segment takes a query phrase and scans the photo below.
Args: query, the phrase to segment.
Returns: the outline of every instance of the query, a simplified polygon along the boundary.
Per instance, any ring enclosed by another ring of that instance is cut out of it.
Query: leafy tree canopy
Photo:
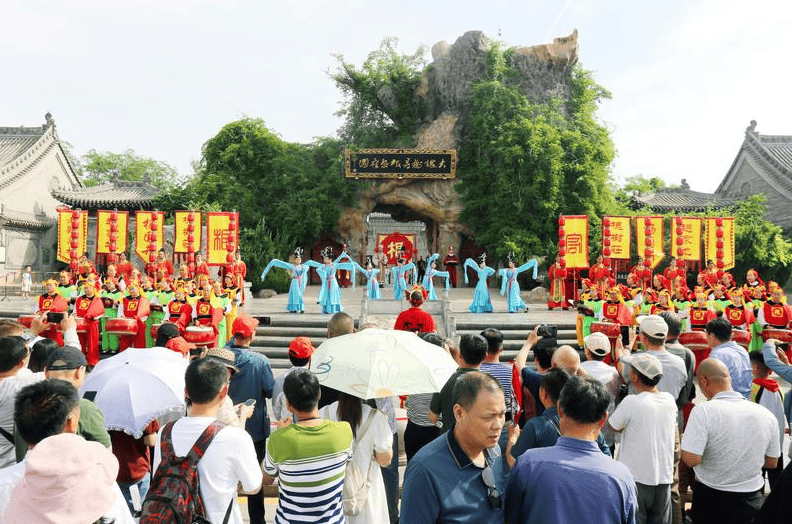
[[[101,152],[91,149],[79,159],[77,169],[83,180],[84,185],[90,187],[111,181],[117,171],[119,180],[136,181],[144,181],[148,175],[150,185],[163,189],[174,187],[180,181],[180,176],[176,168],[165,162],[138,155],[131,149],[127,149],[120,153],[116,153],[107,151]]]

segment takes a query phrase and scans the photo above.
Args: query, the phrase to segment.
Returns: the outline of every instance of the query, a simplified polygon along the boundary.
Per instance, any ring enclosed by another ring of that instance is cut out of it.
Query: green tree
[[[626,177],[623,188],[626,192],[634,194],[645,194],[650,193],[662,188],[666,187],[665,181],[658,177],[650,177],[640,174]]]
[[[84,185],[89,187],[101,184],[112,180],[116,171],[120,180],[135,181],[144,181],[148,175],[149,184],[162,189],[166,189],[175,186],[181,180],[177,169],[165,162],[138,155],[130,148],[120,153],[116,153],[107,151],[101,152],[91,149],[81,157],[79,164],[79,170],[82,176]]]
[[[749,269],[753,268],[757,270],[764,280],[774,280],[782,286],[787,283],[792,273],[792,244],[784,235],[782,229],[766,219],[767,209],[764,195],[752,195],[748,199],[740,201],[732,210],[735,221],[735,267],[732,271],[738,281],[742,280]],[[712,214],[718,216],[724,216],[723,210]]]

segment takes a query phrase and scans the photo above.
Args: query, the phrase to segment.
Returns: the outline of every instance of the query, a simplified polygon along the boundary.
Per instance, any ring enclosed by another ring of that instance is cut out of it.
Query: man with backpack
[[[154,453],[155,473],[142,510],[141,524],[176,522],[171,515],[182,514],[187,522],[203,522],[195,519],[201,515],[211,524],[242,524],[242,517],[236,502],[238,484],[245,493],[257,493],[261,488],[262,476],[252,439],[243,429],[225,425],[216,419],[219,407],[228,393],[228,379],[226,365],[212,357],[193,361],[187,368],[185,375],[185,388],[190,404],[189,415],[165,426],[159,434]]]

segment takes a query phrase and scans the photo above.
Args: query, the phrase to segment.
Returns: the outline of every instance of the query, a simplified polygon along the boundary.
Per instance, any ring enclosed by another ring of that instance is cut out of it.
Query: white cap
[[[611,350],[611,345],[607,336],[601,332],[593,332],[584,339],[585,347],[595,355],[600,356],[605,356],[609,354]]]
[[[652,338],[664,339],[668,333],[668,326],[664,319],[657,315],[647,315],[649,316],[638,317],[638,320],[641,332]]]

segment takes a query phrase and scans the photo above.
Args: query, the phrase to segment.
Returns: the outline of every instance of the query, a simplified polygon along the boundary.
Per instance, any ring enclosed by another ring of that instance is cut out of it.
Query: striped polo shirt
[[[274,523],[305,522],[328,523],[345,523],[342,499],[342,493],[346,462],[350,459],[353,438],[350,426],[345,422],[326,421],[316,426],[307,426],[292,424],[276,431],[267,440],[264,470],[270,476],[279,478],[279,499]]]

